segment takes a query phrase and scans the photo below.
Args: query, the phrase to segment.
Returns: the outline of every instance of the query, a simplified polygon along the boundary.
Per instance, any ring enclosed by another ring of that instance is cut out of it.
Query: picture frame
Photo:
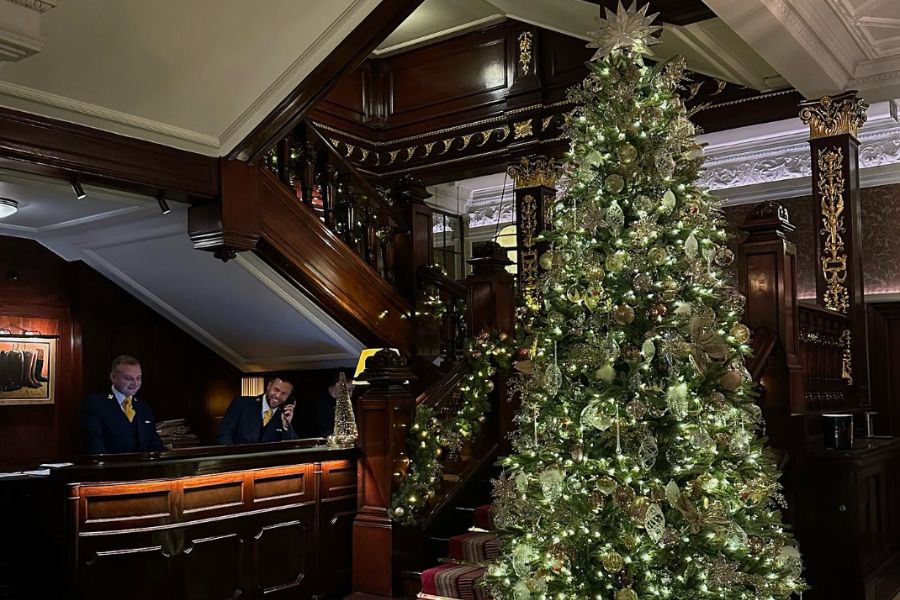
[[[9,405],[30,405],[53,404],[55,399],[55,390],[57,351],[57,341],[56,337],[0,335],[0,406]]]

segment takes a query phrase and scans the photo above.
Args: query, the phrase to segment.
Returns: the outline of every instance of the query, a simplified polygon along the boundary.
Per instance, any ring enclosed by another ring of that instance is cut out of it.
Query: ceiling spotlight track
[[[77,199],[83,199],[87,196],[81,184],[77,180],[73,180],[71,184],[73,190],[75,194]]]
[[[160,192],[157,196],[157,200],[162,214],[165,215],[171,212],[171,209],[168,204],[166,200],[164,192]]]

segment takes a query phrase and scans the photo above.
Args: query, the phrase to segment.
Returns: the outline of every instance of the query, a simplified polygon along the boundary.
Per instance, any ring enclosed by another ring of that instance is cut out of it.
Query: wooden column
[[[814,229],[816,237],[816,276],[817,304],[849,316],[853,322],[849,333],[852,362],[852,376],[856,390],[856,399],[859,406],[870,406],[868,395],[867,332],[862,263],[862,237],[858,167],[858,130],[865,122],[868,105],[856,96],[856,91],[849,91],[839,95],[802,103],[800,117],[810,128],[810,145],[812,156],[812,183],[814,203]]]
[[[507,258],[505,250],[495,242],[487,241],[475,245],[473,249],[473,258],[468,261],[474,272],[467,277],[466,318],[469,337],[475,336],[483,331],[512,334],[515,326],[515,301],[513,287],[513,277],[505,268],[513,262]]]
[[[742,227],[750,235],[739,247],[737,288],[747,298],[743,321],[753,332],[755,347],[770,331],[774,336],[775,346],[766,358],[763,354],[767,348],[756,347],[757,358],[766,362],[754,369],[759,375],[763,387],[762,406],[769,436],[774,447],[786,450],[792,446],[793,426],[790,415],[804,410],[804,370],[800,358],[799,330],[797,317],[796,246],[785,237],[795,229],[788,219],[788,211],[773,201],[768,201],[756,206]]]
[[[415,301],[417,289],[417,273],[419,269],[433,263],[433,209],[424,202],[431,195],[420,180],[407,176],[393,183],[391,187],[391,198],[403,214],[409,226],[409,231],[399,233],[396,238],[395,271],[396,288],[411,302]]]
[[[359,443],[362,456],[359,460],[357,470],[358,492],[358,510],[353,525],[353,598],[391,598],[397,590],[395,567],[396,526],[388,514],[393,491],[394,473],[401,471],[406,460],[406,440],[416,401],[408,390],[408,382],[414,378],[404,358],[389,350],[382,350],[367,360],[365,370],[360,377],[370,385],[358,404]]]
[[[535,239],[541,232],[552,227],[552,212],[556,194],[555,186],[561,174],[561,168],[554,161],[539,157],[529,159],[524,157],[518,164],[509,167],[508,172],[515,182],[515,202],[517,226],[518,268],[518,292],[521,303],[536,303],[538,294],[539,258],[548,248],[547,243],[540,243]]]

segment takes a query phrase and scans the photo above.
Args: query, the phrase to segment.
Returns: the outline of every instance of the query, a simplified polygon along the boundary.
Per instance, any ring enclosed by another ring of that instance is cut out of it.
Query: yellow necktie
[[[122,408],[129,422],[132,422],[134,417],[136,413],[132,405],[132,396],[126,396],[122,403]]]
[[[271,409],[266,409],[268,410],[264,411],[262,421],[263,427],[267,426],[267,425],[271,419],[274,411]]]

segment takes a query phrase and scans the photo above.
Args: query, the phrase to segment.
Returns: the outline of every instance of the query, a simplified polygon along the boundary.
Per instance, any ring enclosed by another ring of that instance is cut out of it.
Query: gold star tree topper
[[[586,46],[590,48],[598,48],[597,52],[592,56],[591,61],[600,60],[616,50],[629,48],[637,52],[652,56],[649,46],[656,44],[660,41],[653,35],[661,30],[661,26],[651,25],[658,14],[646,15],[650,4],[644,4],[640,9],[636,9],[637,1],[633,1],[628,9],[625,9],[621,1],[619,0],[617,10],[614,12],[605,7],[605,17],[595,17],[600,27],[596,30],[589,33],[594,40]]]

